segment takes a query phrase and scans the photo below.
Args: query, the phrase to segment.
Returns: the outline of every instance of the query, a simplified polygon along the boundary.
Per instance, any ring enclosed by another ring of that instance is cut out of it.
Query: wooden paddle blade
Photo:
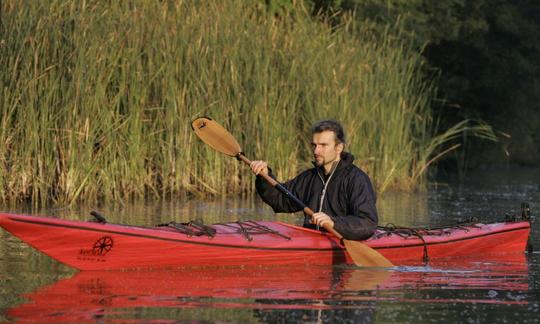
[[[349,255],[353,260],[357,266],[370,267],[393,267],[394,265],[387,259],[378,252],[372,248],[363,243],[357,241],[343,240],[346,249]]]
[[[223,127],[209,117],[201,117],[192,121],[191,125],[197,136],[204,142],[214,149],[229,156],[237,156],[241,151],[241,147],[233,136]]]

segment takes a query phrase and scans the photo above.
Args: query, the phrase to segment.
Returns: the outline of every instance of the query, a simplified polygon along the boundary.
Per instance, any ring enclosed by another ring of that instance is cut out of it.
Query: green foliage
[[[399,22],[406,34],[419,48],[429,43],[434,44],[444,41],[456,40],[487,30],[487,25],[483,15],[485,11],[485,1],[474,1],[458,0],[440,1],[418,0],[398,0],[394,1],[378,0],[312,0],[314,11],[329,14],[354,11],[357,21],[370,21],[375,23],[375,30],[384,31],[388,26],[392,26]]]
[[[443,104],[438,112],[447,128],[465,118],[479,118],[493,125],[500,134],[509,134],[511,139],[504,139],[499,147],[491,145],[483,150],[479,150],[486,142],[469,141],[470,149],[468,153],[481,152],[476,158],[481,163],[488,161],[496,162],[507,161],[533,164],[540,162],[540,85],[540,40],[540,2],[533,0],[484,0],[474,1],[458,0],[442,1],[420,0],[394,1],[372,0],[313,0],[315,11],[321,10],[336,21],[336,12],[354,11],[357,21],[373,23],[373,30],[380,33],[397,23],[406,31],[399,36],[410,38],[422,52],[431,69],[441,71],[438,96]],[[492,153],[486,157],[486,150]],[[428,76],[433,72],[427,70]]]
[[[220,122],[237,137],[247,155],[254,159],[268,159],[282,180],[295,175],[310,157],[308,146],[308,128],[317,119],[333,117],[343,121],[351,139],[350,149],[381,191],[390,188],[412,188],[422,183],[431,157],[441,151],[445,142],[435,135],[435,123],[431,115],[430,104],[435,90],[433,80],[426,81],[419,72],[423,67],[422,59],[411,46],[388,33],[373,37],[370,24],[362,25],[345,16],[340,24],[332,25],[311,18],[300,3],[278,14],[244,1],[165,2],[147,1],[94,1],[72,2],[50,0],[46,1],[2,1],[3,43],[0,54],[0,65],[4,67],[0,79],[0,197],[1,201],[30,200],[36,205],[49,203],[68,204],[83,200],[93,202],[100,199],[121,201],[134,198],[156,198],[198,194],[249,193],[253,188],[253,177],[237,161],[220,155],[200,142],[190,129],[190,120],[201,115],[208,115]]]

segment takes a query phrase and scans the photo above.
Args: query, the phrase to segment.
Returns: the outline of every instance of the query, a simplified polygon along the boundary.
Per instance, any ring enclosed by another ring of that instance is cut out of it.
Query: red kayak
[[[33,247],[60,262],[81,270],[100,270],[138,268],[161,268],[168,267],[201,266],[287,265],[296,264],[329,265],[335,264],[353,263],[339,240],[329,234],[280,222],[262,221],[246,221],[223,224],[204,225],[195,222],[185,223],[169,223],[164,226],[144,227],[92,222],[63,220],[54,218],[9,214],[0,214],[0,226]],[[375,235],[363,242],[378,251],[396,265],[408,265],[421,264],[428,260],[516,253],[525,253],[531,225],[527,219],[487,224],[464,224],[438,229],[379,229]]]

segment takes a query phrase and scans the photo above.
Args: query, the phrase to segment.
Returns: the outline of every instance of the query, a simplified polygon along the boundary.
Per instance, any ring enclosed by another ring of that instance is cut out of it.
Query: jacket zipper
[[[330,174],[326,182],[317,169],[317,173],[323,184],[323,189],[320,198],[320,202],[318,212],[322,211],[323,204],[326,193],[327,187],[340,161],[337,161],[333,166]],[[319,230],[319,226],[317,224],[317,230]]]

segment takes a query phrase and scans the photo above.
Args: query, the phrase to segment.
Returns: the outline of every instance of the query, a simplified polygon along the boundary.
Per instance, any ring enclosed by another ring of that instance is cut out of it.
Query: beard
[[[321,157],[314,156],[314,164],[318,167],[320,167],[324,165],[324,159],[325,158]]]

